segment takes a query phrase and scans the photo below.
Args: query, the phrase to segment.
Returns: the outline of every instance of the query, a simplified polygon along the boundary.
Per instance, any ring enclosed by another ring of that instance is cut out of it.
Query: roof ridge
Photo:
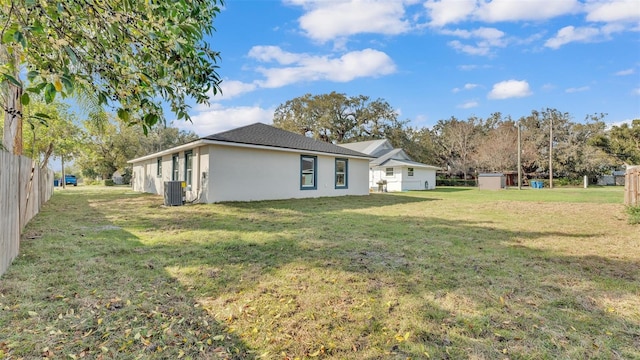
[[[305,151],[321,152],[346,156],[354,156],[372,158],[369,155],[331,143],[321,141],[267,124],[258,122],[201,138],[203,140],[208,140],[242,144],[257,145],[278,148],[284,148]]]

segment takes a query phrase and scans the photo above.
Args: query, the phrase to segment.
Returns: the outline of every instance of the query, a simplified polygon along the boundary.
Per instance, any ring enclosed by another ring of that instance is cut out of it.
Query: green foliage
[[[94,177],[86,177],[86,176],[83,171],[83,175],[85,176],[83,179],[83,185],[93,186],[98,185],[103,185],[103,184],[102,180],[98,180]]]
[[[34,96],[28,105],[24,107],[24,119],[29,126],[23,126],[23,137],[24,153],[39,161],[42,168],[47,167],[51,158],[55,157],[59,158],[63,156],[67,159],[71,159],[78,155],[82,147],[83,139],[83,133],[74,114],[70,110],[69,105],[58,102],[53,102],[49,104],[44,103],[39,96]]]
[[[463,174],[463,178],[466,179],[473,162],[472,155],[476,147],[476,141],[478,134],[478,127],[483,121],[476,117],[471,117],[466,121],[452,117],[447,120],[441,120],[434,126],[433,131],[436,136],[436,141],[438,152],[442,158],[442,163],[446,164],[451,172],[455,173],[459,172]]]
[[[634,224],[632,225],[640,224],[640,206],[627,206],[626,211],[629,217],[629,224]]]
[[[584,184],[584,179],[580,178],[568,178],[564,177],[562,178],[554,179],[554,186],[583,186]]]
[[[451,178],[437,178],[436,181],[436,186],[458,186],[473,187],[477,186],[477,184],[476,180],[467,180]]]
[[[596,146],[617,159],[622,163],[633,164],[640,164],[640,119],[634,119],[630,125],[626,123],[613,127],[603,134],[599,134],[589,139],[590,144]]]
[[[103,185],[106,186],[114,186],[115,184],[113,180],[111,179],[105,179],[107,180],[103,180]]]
[[[436,145],[436,139],[433,132],[426,128],[421,128],[405,127],[403,123],[391,128],[386,131],[384,135],[391,143],[394,147],[403,149],[412,160],[419,162],[432,165],[443,165],[438,156]]]
[[[397,112],[383,99],[372,100],[367,96],[362,95],[349,97],[341,93],[333,92],[329,94],[314,95],[308,94],[292,99],[281,105],[275,110],[273,122],[274,126],[320,140],[333,143],[340,143],[360,141],[384,138],[393,129],[401,128],[404,123],[397,121]]]
[[[1,46],[7,54],[7,59],[0,68],[0,75],[4,81],[20,87],[22,83],[15,75],[22,65],[26,65],[28,83],[21,98],[22,104],[29,104],[31,94],[41,94],[46,103],[51,103],[57,95],[68,96],[78,87],[96,96],[100,105],[110,105],[124,122],[141,124],[145,133],[163,117],[160,99],[167,101],[178,119],[189,119],[187,99],[192,97],[198,104],[207,102],[209,93],[217,94],[220,81],[217,73],[219,53],[212,50],[202,39],[214,30],[213,21],[220,10],[218,0],[168,1],[126,1],[69,0],[62,2],[30,1],[3,2],[0,17],[2,28]]]
[[[134,158],[183,144],[198,138],[195,133],[180,130],[176,128],[166,127],[162,124],[157,124],[145,137],[138,131],[121,120],[106,112],[90,114],[89,119],[84,122],[85,134],[84,145],[77,161],[86,177],[110,179],[115,172],[119,170],[123,175],[123,182],[128,183],[131,177],[131,169],[127,161]]]

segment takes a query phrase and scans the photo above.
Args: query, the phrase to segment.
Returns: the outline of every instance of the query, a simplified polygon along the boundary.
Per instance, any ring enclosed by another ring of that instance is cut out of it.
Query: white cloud
[[[489,22],[498,22],[528,20],[545,20],[560,16],[577,12],[581,6],[579,1],[575,0],[495,0],[488,2],[480,2],[480,5],[474,15],[477,19]]]
[[[523,80],[507,80],[494,84],[492,89],[487,97],[490,99],[500,99],[517,98],[524,97],[532,95],[528,82]]]
[[[454,36],[464,39],[477,39],[474,45],[464,44],[457,40],[449,42],[448,45],[457,50],[472,55],[482,55],[480,56],[490,55],[492,47],[504,47],[508,44],[504,37],[505,33],[495,28],[490,28],[483,27],[473,30],[465,30],[461,29],[451,30],[440,30],[442,34]]]
[[[271,124],[273,119],[274,109],[267,109],[256,106],[228,107],[224,107],[219,104],[214,104],[209,107],[198,107],[199,112],[191,117],[192,122],[176,121],[172,124],[183,130],[190,130],[202,137],[258,122]]]
[[[557,49],[566,44],[573,42],[590,42],[594,41],[602,34],[600,29],[592,27],[582,27],[566,26],[558,31],[555,37],[549,39],[545,42],[545,46],[553,49]]]
[[[458,37],[465,39],[480,39],[488,42],[494,45],[503,45],[504,41],[504,37],[505,33],[495,28],[482,27],[472,30],[457,29],[455,30],[442,30],[441,33]]]
[[[500,22],[512,22],[524,20],[545,20],[564,15],[578,12],[581,8],[580,2],[576,0],[497,0],[490,1],[469,0],[428,0],[424,5],[430,18],[430,26],[440,27],[469,20],[482,21],[491,23]]]
[[[375,0],[319,1],[289,1],[294,5],[302,6],[308,11],[299,18],[299,25],[308,37],[322,42],[361,33],[373,33],[395,35],[407,32],[411,27],[410,23],[404,18],[405,14],[404,3],[400,1],[379,1]]]
[[[438,1],[430,0],[424,3],[424,6],[427,10],[431,18],[430,25],[436,27],[441,27],[449,24],[458,23],[467,19],[477,8],[477,0],[442,0]]]
[[[572,88],[568,88],[564,91],[567,93],[571,93],[582,92],[590,90],[590,87],[588,86],[581,86],[583,87]]]
[[[467,109],[476,107],[480,104],[476,101],[475,101],[471,100],[473,101],[468,101],[464,103],[457,106],[458,108]]]
[[[472,55],[486,56],[490,54],[490,47],[482,47],[478,46],[466,45],[457,40],[449,41],[448,45],[456,50],[467,54]]]
[[[585,6],[587,13],[586,20],[594,22],[635,22],[640,21],[640,5],[637,0],[607,0],[605,1],[597,1],[587,2]]]
[[[468,83],[464,85],[463,88],[455,88],[451,91],[455,93],[462,91],[463,90],[471,90],[480,86],[478,84]]]
[[[269,62],[274,61],[282,65],[289,65],[300,61],[301,58],[307,57],[307,55],[301,54],[291,53],[283,51],[280,47],[276,46],[254,46],[249,50],[248,56],[262,62]]]
[[[261,61],[274,61],[286,67],[261,67],[256,70],[265,76],[265,80],[255,81],[259,86],[265,88],[276,88],[299,82],[324,80],[338,82],[347,82],[360,77],[376,77],[396,72],[396,66],[388,55],[383,52],[371,49],[367,49],[347,53],[338,58],[330,58],[326,56],[313,56],[306,54],[298,54],[285,52],[277,47],[267,47],[257,46],[250,50],[249,56]]]
[[[251,92],[257,89],[257,85],[254,83],[244,83],[239,81],[233,80],[224,80],[220,85],[223,94],[219,94],[214,97],[211,90],[209,94],[211,101],[227,100],[246,93]]]
[[[635,70],[632,68],[628,69],[627,69],[619,71],[614,74],[617,76],[624,76],[631,75],[635,73]]]
[[[208,93],[211,103],[230,99],[261,88],[276,88],[300,82],[320,81],[346,82],[363,77],[376,77],[390,74],[396,72],[396,66],[389,56],[382,52],[371,49],[349,52],[338,58],[332,58],[325,56],[315,56],[304,54],[287,52],[276,46],[254,46],[248,53],[249,57],[259,61],[267,63],[271,62],[276,63],[275,67],[260,66],[256,70],[266,78],[248,83],[235,80],[224,80],[221,84],[222,93],[213,97],[213,90]]]
[[[634,88],[632,92],[635,96],[636,95],[640,96],[640,88],[636,88],[635,89]]]
[[[469,64],[467,65],[459,65],[458,68],[459,70],[464,71],[468,71],[484,69],[489,69],[492,67],[489,65],[475,65]]]
[[[627,119],[625,120],[618,121],[612,122],[608,122],[607,121],[606,130],[610,130],[612,127],[617,126],[621,126],[624,124],[626,124],[630,126],[632,125],[633,119]]]

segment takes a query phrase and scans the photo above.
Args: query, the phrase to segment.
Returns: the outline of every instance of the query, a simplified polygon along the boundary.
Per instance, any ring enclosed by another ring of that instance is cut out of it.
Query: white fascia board
[[[166,155],[171,154],[178,152],[195,148],[206,143],[201,139],[191,142],[175,147],[165,150],[134,159],[128,161],[126,162],[131,164],[143,161],[152,159]]]
[[[204,140],[206,144],[227,146],[256,149],[288,152],[308,154],[329,156],[333,156],[341,158],[353,158],[358,159],[371,160],[373,157],[365,156],[357,156],[342,154],[315,151],[298,149],[286,148],[270,146],[250,144],[237,143],[212,140]]]
[[[442,168],[435,166],[430,165],[415,163],[404,163],[396,161],[396,162],[385,165],[386,164],[376,165],[372,167],[375,168],[381,168],[379,169],[390,167],[408,167],[419,168],[436,170],[440,170]]]

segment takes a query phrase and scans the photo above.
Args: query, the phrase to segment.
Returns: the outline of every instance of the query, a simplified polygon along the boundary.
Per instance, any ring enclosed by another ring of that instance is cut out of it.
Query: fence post
[[[625,190],[624,201],[625,205],[632,206],[639,206],[640,190],[640,166],[636,166],[634,167],[627,167],[625,174]]]

